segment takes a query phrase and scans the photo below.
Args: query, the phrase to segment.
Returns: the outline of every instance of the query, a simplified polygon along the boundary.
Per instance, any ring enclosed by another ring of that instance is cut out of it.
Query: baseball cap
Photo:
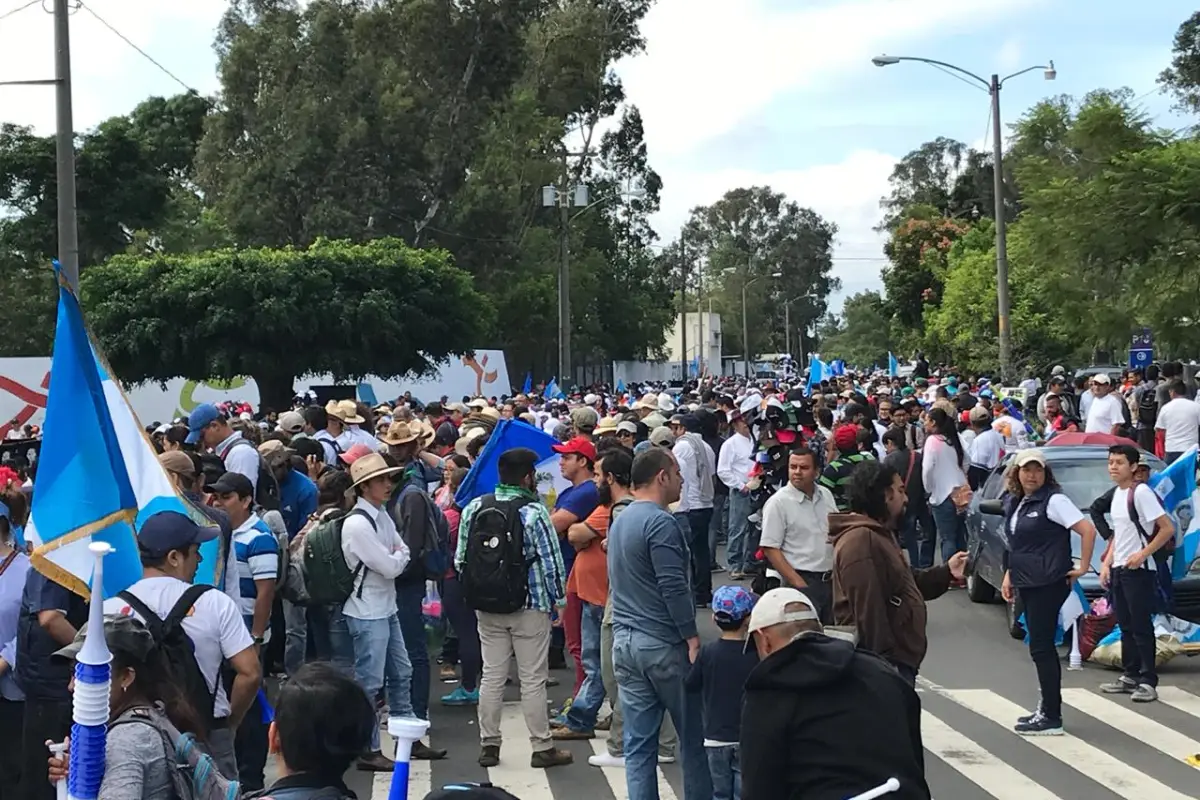
[[[669,428],[660,426],[654,429],[649,436],[649,440],[653,445],[670,447],[674,445],[676,438],[672,431]]]
[[[269,439],[258,446],[258,451],[263,460],[269,467],[274,468],[288,461],[292,452],[283,442],[277,439]]]
[[[235,493],[240,497],[248,497],[254,495],[254,487],[250,480],[245,476],[237,472],[227,471],[209,486],[209,491],[214,494],[228,494]]]
[[[1046,463],[1046,458],[1044,454],[1040,449],[1034,448],[1020,450],[1015,457],[1013,462],[1014,466],[1018,468],[1031,463],[1037,463],[1045,467]]]
[[[189,433],[185,440],[189,444],[196,444],[200,439],[203,429],[223,416],[216,406],[208,403],[204,403],[197,406],[188,416],[188,423]]]
[[[637,426],[635,423],[628,421],[622,421],[617,425],[616,430],[620,433],[622,432],[637,435]]]
[[[1093,382],[1097,383],[1106,384],[1110,384],[1111,380],[1108,374],[1103,372],[1101,372],[1092,376]]]
[[[143,623],[133,617],[121,614],[105,616],[103,625],[105,640],[110,650],[131,656],[138,662],[143,662],[155,645],[153,636]],[[88,626],[86,622],[78,631],[73,641],[52,654],[53,659],[75,660],[83,648]]]
[[[714,615],[732,622],[739,622],[747,617],[751,612],[755,602],[753,594],[744,587],[736,585],[725,585],[719,587],[714,591],[711,604]]]
[[[801,592],[791,587],[779,587],[768,591],[761,596],[751,612],[748,632],[753,632],[787,622],[806,621],[817,621],[819,617],[811,600]],[[796,608],[797,604],[803,608]]]
[[[149,556],[161,558],[173,550],[182,550],[194,544],[200,544],[215,539],[220,532],[218,527],[201,527],[184,514],[172,511],[163,511],[152,515],[145,520],[137,534],[139,549]],[[249,485],[249,481],[242,476],[237,475]]]
[[[582,455],[590,461],[595,462],[596,458],[596,449],[594,444],[588,439],[584,437],[576,436],[565,443],[552,445],[552,449],[556,452],[562,454],[575,454]]]
[[[282,414],[278,419],[278,429],[290,434],[295,434],[304,430],[305,422],[303,415],[295,411],[289,411]]]
[[[196,474],[195,465],[191,457],[180,451],[167,451],[158,456],[160,463],[167,471],[186,476],[193,476]]]
[[[375,452],[372,448],[362,443],[356,443],[349,448],[346,452],[339,454],[340,461],[348,465],[352,465],[355,461],[364,456]],[[398,423],[402,425],[405,423]]]
[[[578,430],[591,432],[596,427],[599,421],[599,417],[595,409],[588,406],[581,406],[573,409],[570,413],[571,424]]]

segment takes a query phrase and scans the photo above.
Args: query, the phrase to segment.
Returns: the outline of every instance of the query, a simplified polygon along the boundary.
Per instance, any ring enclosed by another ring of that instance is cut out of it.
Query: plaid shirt
[[[559,542],[548,511],[535,493],[519,487],[497,484],[494,494],[497,500],[503,502],[519,498],[531,499],[535,501],[522,507],[520,512],[524,529],[524,554],[527,561],[531,562],[528,575],[529,595],[525,608],[549,613],[554,610],[558,602],[566,600],[566,577]],[[455,558],[455,568],[461,577],[466,557],[471,523],[482,501],[482,496],[471,501],[462,512]]]

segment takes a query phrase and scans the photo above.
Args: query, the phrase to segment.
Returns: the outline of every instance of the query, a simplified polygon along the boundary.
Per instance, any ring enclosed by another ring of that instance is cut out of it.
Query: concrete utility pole
[[[679,242],[681,279],[680,290],[680,318],[679,322],[681,341],[680,361],[681,371],[681,383],[686,384],[688,377],[687,337],[687,304],[686,297],[688,264],[687,260],[685,239],[683,230],[681,229]]]
[[[559,384],[567,392],[573,384],[571,353],[571,334],[572,328],[570,302],[569,271],[570,245],[569,240],[570,218],[570,197],[568,153],[564,150],[562,157],[562,173],[558,199],[560,215],[560,253],[558,315],[559,332],[558,373]]]

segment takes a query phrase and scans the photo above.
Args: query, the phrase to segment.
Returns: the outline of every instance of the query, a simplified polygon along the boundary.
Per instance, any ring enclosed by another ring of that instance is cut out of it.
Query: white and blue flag
[[[1162,471],[1150,478],[1148,482],[1158,495],[1166,511],[1171,514],[1176,526],[1177,545],[1172,561],[1172,576],[1178,579],[1186,574],[1189,566],[1197,556],[1200,543],[1200,525],[1195,511],[1200,501],[1197,492],[1196,476],[1198,448],[1193,446]]]

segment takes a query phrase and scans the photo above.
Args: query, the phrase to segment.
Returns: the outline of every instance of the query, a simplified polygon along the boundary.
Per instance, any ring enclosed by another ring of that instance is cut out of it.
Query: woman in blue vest
[[[1019,591],[1023,601],[1030,656],[1037,670],[1041,700],[1035,713],[1018,719],[1014,729],[1020,735],[1062,735],[1061,668],[1055,642],[1060,609],[1070,593],[1073,582],[1085,573],[1090,565],[1096,534],[1094,526],[1063,492],[1040,450],[1027,448],[1017,454],[1006,476],[1005,526],[1008,536],[1008,566],[1003,579],[1002,594],[1007,602],[1013,602],[1015,591]],[[1078,566],[1072,558],[1071,531],[1081,536],[1080,562]]]

